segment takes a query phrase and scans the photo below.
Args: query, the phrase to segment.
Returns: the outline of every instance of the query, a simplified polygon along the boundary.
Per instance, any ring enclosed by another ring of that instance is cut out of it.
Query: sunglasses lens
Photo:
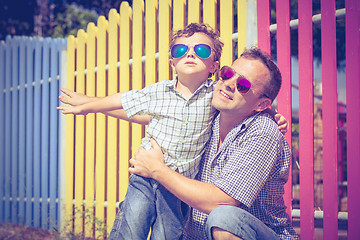
[[[237,88],[240,93],[246,93],[250,90],[251,86],[251,83],[245,78],[239,78],[237,81]]]
[[[221,68],[220,72],[220,76],[223,80],[227,80],[231,78],[235,75],[235,72],[229,67],[225,66]]]
[[[198,57],[203,58],[201,59],[206,59],[210,57],[211,53],[211,47],[209,45],[203,44],[198,44],[194,46],[194,51]]]
[[[183,44],[175,44],[171,49],[171,56],[174,58],[179,58],[185,55],[188,50],[188,46],[187,46]]]

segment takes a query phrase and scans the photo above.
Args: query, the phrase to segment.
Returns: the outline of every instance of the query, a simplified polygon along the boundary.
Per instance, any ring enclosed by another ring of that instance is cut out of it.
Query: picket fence
[[[270,25],[270,5],[268,0],[257,0],[257,25],[249,23],[251,17],[247,10],[253,2],[244,0],[173,1],[167,0],[134,0],[131,8],[126,1],[121,4],[119,11],[112,9],[107,20],[104,16],[99,17],[97,24],[89,23],[86,31],[80,30],[76,37],[70,36],[67,40],[67,51],[63,51],[65,40],[53,40],[60,42],[56,52],[58,63],[55,68],[55,60],[47,61],[45,42],[51,40],[26,38],[21,46],[35,45],[45,49],[39,52],[35,51],[24,56],[31,58],[22,64],[21,50],[9,57],[17,38],[7,40],[0,47],[0,75],[5,81],[0,81],[1,96],[0,101],[1,112],[6,113],[0,116],[1,155],[0,186],[0,220],[48,228],[55,222],[78,234],[84,233],[86,237],[102,237],[102,232],[98,222],[105,224],[108,234],[115,218],[116,206],[125,196],[128,180],[128,160],[138,148],[145,131],[144,127],[132,124],[99,114],[90,114],[86,116],[58,116],[54,108],[58,103],[57,99],[59,82],[51,79],[60,80],[60,86],[91,96],[104,96],[133,89],[138,89],[164,79],[171,79],[174,75],[168,64],[169,37],[171,30],[177,30],[192,22],[204,22],[219,30],[224,47],[220,65],[230,65],[240,51],[253,43],[270,53],[270,35],[277,34],[277,61],[283,76],[283,86],[278,98],[278,110],[291,122],[291,78],[290,30],[297,27],[299,32],[299,66],[300,192],[300,226],[302,239],[314,239],[314,178],[313,72],[312,29],[316,16],[312,16],[312,0],[303,0],[298,3],[298,20],[290,20],[288,0],[276,0],[276,25]],[[334,0],[321,0],[323,107],[323,178],[324,192],[323,229],[324,239],[338,239],[338,185],[337,178],[338,120],[336,74],[336,12]],[[348,239],[360,239],[360,229],[358,225],[360,214],[358,204],[360,197],[357,186],[360,182],[359,171],[360,133],[358,127],[359,120],[360,38],[360,3],[356,0],[345,0],[346,18],[346,85],[347,103],[346,107],[347,147]],[[291,177],[286,187],[285,199],[290,215],[292,211]],[[16,69],[33,62],[27,75]],[[18,73],[21,80],[33,76],[26,86],[18,82]],[[247,41],[255,31],[258,39],[256,43]],[[292,141],[291,134],[286,134],[288,142]],[[41,199],[49,199],[46,205]],[[27,98],[25,108],[24,94]],[[235,23],[234,14],[238,17]]]
[[[0,87],[1,91],[0,104],[0,193],[0,221],[45,228],[58,228],[60,221],[60,212],[59,201],[60,193],[58,148],[59,144],[59,114],[56,109],[58,102],[57,98],[61,79],[61,70],[64,65],[61,57],[65,51],[66,41],[62,39],[19,37],[7,37],[5,41],[0,43]]]

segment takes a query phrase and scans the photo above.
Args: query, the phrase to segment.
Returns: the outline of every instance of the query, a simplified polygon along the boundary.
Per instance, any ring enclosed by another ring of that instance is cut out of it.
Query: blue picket
[[[18,85],[18,54],[19,46],[18,39],[14,39],[12,46],[12,76],[11,83],[12,92],[11,90],[12,95],[11,112],[12,117],[11,122],[11,156],[11,169],[12,195],[11,193],[12,200],[12,204],[11,208],[12,214],[11,213],[12,223],[17,224],[17,211],[18,207],[17,202],[18,178],[17,174],[18,166],[18,110],[18,93],[17,89]]]
[[[26,214],[25,212],[26,218],[26,225],[31,226],[32,224],[32,209],[33,203],[32,205],[33,191],[33,138],[32,140],[33,132],[33,97],[34,65],[34,42],[32,38],[31,38],[26,41],[26,51],[27,49],[26,60],[27,63],[26,68],[26,82],[27,86],[26,91]]]
[[[34,155],[33,168],[34,186],[33,184],[34,189],[33,200],[34,198],[33,207],[33,227],[40,227],[40,190],[41,186],[40,179],[40,171],[41,165],[40,167],[41,151],[41,141],[40,143],[41,138],[40,134],[41,128],[41,83],[40,84],[41,76],[41,67],[42,69],[41,57],[43,41],[44,40],[40,39],[35,43],[35,56],[34,77],[35,75],[34,84],[34,124],[33,141]]]
[[[4,202],[3,198],[4,194],[4,180],[5,160],[5,154],[4,150],[5,146],[4,147],[5,141],[5,114],[0,114],[0,220],[2,223],[5,219],[4,218]],[[5,66],[1,63],[5,63],[5,44],[2,40],[0,43],[0,109],[5,109],[4,101],[5,93],[4,94],[5,88]]]
[[[41,199],[42,197],[41,206],[41,228],[48,228],[47,215],[48,217],[48,189],[49,177],[48,173],[49,149],[49,91],[49,70],[50,60],[49,62],[50,39],[46,38],[43,43],[42,59],[46,61],[42,61],[42,80],[41,103]]]
[[[19,135],[18,139],[19,147],[19,158],[18,175],[19,185],[18,183],[19,188],[18,197],[19,195],[18,210],[19,222],[24,225],[25,214],[24,216],[25,210],[24,202],[25,186],[25,127],[26,120],[25,109],[25,104],[26,106],[25,97],[25,87],[26,57],[26,44],[25,46],[26,39],[23,37],[19,39],[19,105],[18,103],[19,109]]]
[[[50,154],[49,160],[50,168],[49,166],[50,175],[50,179],[49,183],[50,187],[49,189],[50,193],[49,214],[49,218],[50,228],[56,227],[56,195],[57,185],[56,181],[57,177],[57,158],[58,136],[58,112],[56,108],[58,104],[58,82],[57,77],[59,73],[59,54],[58,47],[59,40],[55,40],[51,42],[51,48],[50,57],[51,61],[50,74],[51,78],[50,85]]]
[[[11,178],[10,174],[11,168],[10,163],[11,165],[11,151],[10,147],[11,135],[11,130],[10,126],[11,122],[11,90],[10,92],[11,84],[11,51],[10,37],[7,37],[6,42],[9,47],[6,48],[5,53],[6,57],[5,62],[5,110],[4,114],[5,116],[5,140],[6,138],[5,145],[5,180],[4,184],[5,192],[5,212],[4,210],[5,215],[4,217],[6,222],[10,222],[10,209]]]

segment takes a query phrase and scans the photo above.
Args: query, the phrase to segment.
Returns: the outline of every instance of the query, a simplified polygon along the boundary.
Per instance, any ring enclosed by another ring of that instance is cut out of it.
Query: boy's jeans
[[[120,203],[120,206],[110,234],[110,239],[119,239],[146,240],[151,226],[151,239],[179,239],[182,233],[184,225],[187,219],[188,211],[188,206],[183,203],[165,188],[153,179],[145,178],[134,174],[129,177],[129,183],[126,196],[124,201]]]
[[[209,215],[205,226],[206,234],[208,239],[212,240],[212,227],[217,227],[227,231],[243,239],[252,240],[278,240],[279,238],[276,234],[272,229],[268,227],[261,221],[248,212],[238,207],[225,205],[215,208]]]

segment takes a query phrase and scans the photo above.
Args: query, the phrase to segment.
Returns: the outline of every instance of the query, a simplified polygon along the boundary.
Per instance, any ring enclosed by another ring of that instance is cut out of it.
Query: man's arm
[[[74,92],[70,90],[61,87],[61,91],[68,97],[63,96],[59,96],[59,99],[62,103],[67,104],[73,106],[77,106],[92,102],[97,101],[101,99],[100,97],[90,97],[80,93]],[[109,116],[127,121],[132,123],[136,123],[144,125],[148,125],[151,118],[151,116],[147,115],[136,115],[130,119],[127,115],[124,109],[116,109],[118,110],[106,111],[99,111],[102,113],[108,116]],[[60,110],[62,109],[57,108]]]
[[[219,188],[212,184],[190,179],[172,170],[165,165],[163,155],[158,144],[152,139],[153,150],[149,150],[141,149],[136,153],[135,158],[130,160],[131,169],[130,167],[128,172],[155,179],[177,197],[192,207],[207,214],[208,214],[215,208],[222,205],[228,205],[239,206],[240,202],[231,197]]]

